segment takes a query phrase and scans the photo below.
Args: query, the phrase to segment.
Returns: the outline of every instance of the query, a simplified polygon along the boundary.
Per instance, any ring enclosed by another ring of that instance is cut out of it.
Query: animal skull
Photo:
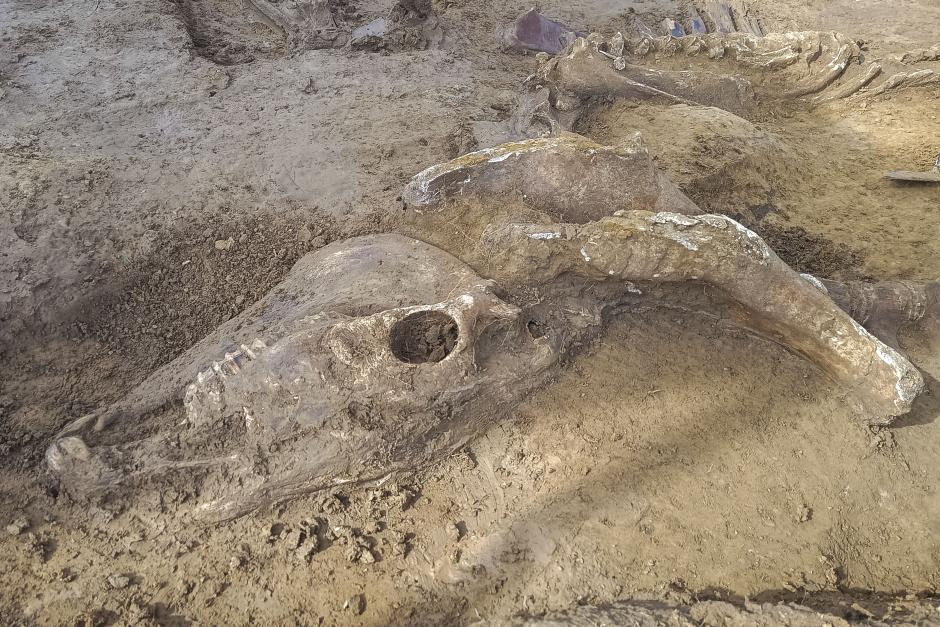
[[[285,280],[254,305],[148,378],[125,398],[66,427],[47,450],[48,465],[68,490],[80,494],[114,493],[132,496],[148,488],[175,488],[195,516],[212,520],[234,517],[266,503],[344,483],[379,480],[398,469],[421,465],[457,449],[547,381],[566,357],[588,343],[610,317],[662,306],[720,315],[802,354],[844,386],[872,424],[885,424],[907,411],[924,386],[920,374],[901,354],[875,338],[837,306],[819,286],[788,268],[759,237],[728,217],[698,214],[697,207],[657,171],[638,137],[619,147],[602,147],[575,135],[525,141],[470,154],[420,173],[407,187],[405,229],[409,235],[374,235],[331,244],[299,260]]]

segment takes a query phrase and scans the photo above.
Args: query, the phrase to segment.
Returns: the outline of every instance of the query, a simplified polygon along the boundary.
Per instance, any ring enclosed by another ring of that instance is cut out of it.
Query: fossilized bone
[[[673,71],[654,69],[630,63],[625,51],[628,44],[616,36],[609,41],[593,33],[590,37],[576,39],[563,53],[553,58],[543,59],[533,77],[527,78],[527,86],[534,90],[544,85],[549,89],[553,103],[562,111],[572,108],[584,100],[599,97],[625,98],[656,101],[666,103],[702,104],[720,107],[739,114],[748,112],[754,105],[754,96],[750,82],[739,77],[702,71]]]
[[[526,81],[526,91],[520,104],[521,126],[536,109],[542,118],[569,130],[578,110],[587,100],[617,98],[675,104],[716,106],[747,118],[761,100],[797,100],[812,96],[809,104],[818,104],[860,93],[873,97],[898,88],[940,83],[940,71],[922,66],[923,62],[931,59],[930,51],[920,51],[914,56],[865,61],[859,44],[839,33],[795,32],[758,36],[742,33],[723,33],[655,38],[644,36],[631,40],[619,32],[609,39],[596,34],[576,39],[565,51],[554,57],[542,57],[535,73]],[[717,61],[733,62],[735,75],[717,73],[726,67]],[[685,68],[697,61],[695,69],[674,70],[673,56]]]
[[[940,75],[936,68],[918,68],[913,64],[940,59],[932,48],[870,61],[857,42],[840,33],[805,31],[800,32],[773,33],[762,36],[743,33],[696,35],[679,38],[662,38],[639,41],[634,48],[636,55],[647,56],[654,52],[658,60],[682,53],[695,56],[703,54],[712,60],[729,59],[739,64],[741,74],[746,75],[755,85],[756,92],[763,97],[797,98],[819,93],[834,85],[829,92],[814,99],[814,103],[847,97],[863,89],[866,95],[877,95],[896,88],[939,83]],[[883,73],[891,78],[879,83],[869,84]],[[782,91],[776,85],[786,85]]]
[[[563,273],[630,283],[699,281],[718,287],[745,312],[737,316],[741,324],[804,355],[839,381],[875,415],[887,416],[905,412],[923,384],[920,375],[905,358],[870,334],[815,286],[783,263],[758,236],[726,216],[686,214],[679,205],[672,211],[663,211],[665,195],[636,196],[657,212],[626,210],[612,205],[613,217],[597,218],[589,212],[570,213],[558,205],[550,188],[543,208],[551,217],[546,222],[521,224],[501,208],[513,203],[504,189],[489,182],[504,172],[519,194],[537,206],[542,180],[515,176],[515,168],[531,171],[540,157],[575,152],[593,156],[599,154],[600,146],[570,135],[558,138],[520,142],[474,153],[416,175],[402,198],[417,211],[415,234],[441,246],[451,239],[451,251],[483,274],[504,285],[551,281]],[[468,202],[448,203],[447,199],[475,197],[488,218],[474,224],[460,223],[462,239],[446,231],[446,225],[458,222]],[[610,181],[584,174],[588,168],[570,168],[557,182],[582,179],[594,190],[617,199]],[[636,138],[619,150],[622,154],[647,155]],[[429,222],[435,225],[426,236],[421,233]],[[423,193],[436,188],[436,194]]]
[[[401,0],[394,5],[387,16],[373,21],[353,31],[350,40],[351,47],[355,49],[376,51],[381,50],[399,51],[404,50],[425,49],[439,44],[443,38],[443,33],[436,13],[430,0]]]
[[[463,194],[475,197],[485,195],[495,199],[525,189],[524,200],[561,221],[584,222],[609,215],[620,209],[670,210],[692,215],[702,211],[657,169],[639,134],[614,147],[602,146],[574,133],[562,133],[560,137],[513,142],[471,153],[432,167],[419,174],[406,187],[402,200],[413,207],[438,204],[446,198],[452,199]],[[499,164],[495,167],[479,167],[487,164]]]
[[[182,482],[197,487],[200,499],[192,505],[195,515],[211,519],[232,517],[263,503],[295,494],[384,475],[397,468],[419,464],[460,445],[479,428],[481,418],[511,405],[541,380],[540,376],[557,358],[565,331],[538,341],[530,337],[520,311],[494,295],[494,286],[445,251],[402,236],[384,234],[332,244],[300,260],[285,280],[260,301],[149,378],[118,403],[70,424],[49,448],[46,459],[65,487],[79,493],[127,490],[183,472]]]
[[[283,34],[288,49],[294,51],[341,47],[348,41],[348,30],[342,20],[338,18],[339,8],[332,0],[297,1],[283,7],[266,0],[247,0],[250,6],[271,26]]]
[[[482,261],[460,248],[481,238],[480,225],[491,226],[525,217],[529,220],[582,223],[601,219],[618,212],[642,208],[655,212],[676,213],[691,217],[700,215],[702,211],[657,170],[639,133],[635,133],[617,146],[602,146],[574,133],[561,132],[557,137],[512,142],[475,152],[429,168],[414,177],[401,197],[413,213],[413,235],[447,247],[476,267]],[[905,326],[919,324],[928,338],[940,339],[940,283],[901,281],[866,282],[856,281],[845,283],[803,275],[804,279],[828,295],[842,309],[891,347],[898,348],[898,334]],[[465,210],[464,204],[474,205],[472,210]]]
[[[441,41],[442,35],[437,16],[429,0],[401,0],[394,5],[387,16],[353,30],[347,23],[346,5],[332,0],[292,0],[283,6],[267,0],[247,0],[249,4],[269,26],[283,34],[288,49],[292,51],[343,47],[348,43],[355,49],[385,50],[424,49]]]
[[[714,210],[728,189],[735,189],[735,206],[718,209],[746,217],[749,206],[760,205],[776,192],[778,175],[798,161],[781,140],[747,122],[762,112],[761,103],[772,101],[798,102],[790,106],[814,106],[860,92],[873,96],[902,85],[926,84],[938,78],[933,69],[891,58],[860,64],[863,54],[857,42],[837,33],[797,32],[758,37],[742,33],[713,34],[675,38],[625,37],[621,32],[607,39],[596,34],[576,39],[564,52],[554,57],[541,54],[536,72],[527,79],[512,116],[504,122],[476,122],[474,126],[478,146],[526,138],[553,136],[565,131],[583,131],[599,121],[601,130],[606,128],[605,111],[617,117],[637,103],[645,104],[637,117],[656,115],[661,129],[669,117],[689,128],[705,125],[704,133],[663,133],[658,155],[681,165],[669,172],[678,184],[706,209]],[[704,152],[704,159],[688,158],[686,166],[678,156],[689,150]],[[929,51],[919,51],[916,58],[930,58]],[[721,74],[732,67],[735,75]],[[741,185],[728,185],[740,177]]]
[[[819,284],[838,305],[885,343],[895,348],[900,348],[898,335],[905,327],[919,326],[926,337],[940,348],[940,281],[921,282],[903,281],[891,281],[871,282],[853,281],[845,283],[819,278]]]
[[[666,209],[689,210],[688,201],[655,171],[640,143],[605,149],[582,138],[569,136],[518,143],[466,156],[420,173],[407,188],[405,229],[414,236],[382,235],[337,242],[301,259],[285,280],[263,299],[154,374],[122,400],[67,425],[47,450],[47,463],[70,493],[132,495],[148,486],[181,499],[195,515],[211,519],[229,518],[271,501],[348,482],[379,480],[397,469],[420,465],[456,449],[544,383],[566,357],[591,340],[610,316],[662,306],[709,312],[767,337],[809,358],[837,380],[863,409],[868,423],[882,424],[907,411],[924,384],[918,372],[902,355],[876,339],[834,304],[818,285],[790,270],[757,236],[729,218],[716,215],[685,215]],[[561,198],[567,180],[584,179],[584,191],[571,201]],[[599,192],[611,194],[613,215],[605,215]]]
[[[935,159],[934,167],[929,171],[922,171],[918,172],[908,171],[892,171],[887,173],[888,178],[895,181],[907,183],[929,183],[931,184],[940,183],[940,155]]]

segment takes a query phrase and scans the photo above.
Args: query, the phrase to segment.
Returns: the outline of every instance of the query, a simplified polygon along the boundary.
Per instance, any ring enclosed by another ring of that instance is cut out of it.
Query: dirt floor
[[[473,148],[467,122],[506,120],[535,59],[498,50],[495,28],[531,7],[523,2],[452,0],[435,3],[445,38],[435,49],[377,53],[338,48],[290,53],[282,39],[240,0],[67,1],[0,0],[0,522],[1,527],[0,614],[8,624],[487,624],[511,617],[648,595],[672,599],[793,601],[849,619],[900,617],[937,605],[940,592],[940,345],[917,335],[902,336],[902,348],[926,375],[928,391],[894,429],[874,431],[862,426],[837,388],[804,361],[777,346],[707,320],[667,312],[618,321],[558,378],[455,456],[383,484],[310,495],[213,527],[185,527],[176,522],[173,502],[157,503],[158,516],[106,503],[72,502],[43,470],[43,451],[61,425],[117,398],[273,287],[303,254],[346,236],[396,230],[402,186],[419,170]],[[603,144],[640,129],[663,171],[703,208],[741,218],[797,269],[829,278],[936,279],[940,276],[940,187],[890,184],[886,169],[927,170],[940,152],[939,88],[933,86],[809,109],[763,110],[752,120],[727,121],[720,110],[610,103],[591,112],[577,130]],[[940,6],[925,0],[779,0],[750,3],[769,30],[834,29],[866,42],[872,55],[934,46]],[[638,15],[651,25],[688,9],[680,0],[546,2],[540,10],[585,31],[616,32]],[[388,12],[392,1],[337,2],[337,15],[356,27]]]

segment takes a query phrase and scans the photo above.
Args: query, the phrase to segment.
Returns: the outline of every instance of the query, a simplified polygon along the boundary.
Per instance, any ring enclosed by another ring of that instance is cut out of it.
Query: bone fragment
[[[898,334],[905,328],[914,325],[921,326],[928,337],[940,340],[940,281],[922,283],[907,281],[864,282],[858,281],[844,283],[823,279],[819,283],[830,297],[851,316],[880,339],[894,348],[899,348]]]
[[[719,33],[731,33],[736,30],[730,7],[726,3],[715,0],[706,0],[705,11],[715,26],[715,30]]]
[[[940,60],[940,43],[929,48],[923,49],[919,49],[907,52],[897,57],[900,62],[907,64],[913,64],[923,62]]]
[[[891,90],[899,89],[905,87],[912,87],[940,83],[940,75],[932,69],[925,69],[920,71],[910,72],[904,72],[896,73],[880,84],[869,91],[868,94],[874,96],[883,94]]]
[[[797,98],[818,93],[828,87],[842,76],[851,60],[858,55],[857,45],[852,42],[843,42],[826,66],[824,72],[813,80],[783,92],[783,98]]]
[[[548,86],[554,93],[571,94],[583,99],[599,97],[609,97],[659,101],[670,104],[696,104],[720,107],[736,113],[745,112],[753,106],[753,94],[749,82],[731,76],[710,74],[706,72],[675,72],[650,69],[627,63],[619,70],[614,67],[616,60],[610,59],[586,38],[578,38],[564,55],[552,58],[541,64],[532,82]]]
[[[688,33],[695,35],[699,35],[707,33],[707,29],[705,25],[704,21],[698,12],[694,7],[689,10],[688,27]]]
[[[853,80],[848,81],[841,85],[822,95],[816,97],[813,101],[814,104],[820,104],[846,98],[856,93],[880,75],[882,71],[881,65],[876,63],[871,63],[865,73]]]

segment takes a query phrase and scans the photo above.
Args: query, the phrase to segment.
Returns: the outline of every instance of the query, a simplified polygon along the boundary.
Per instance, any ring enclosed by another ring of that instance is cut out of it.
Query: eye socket
[[[529,333],[532,338],[537,339],[543,338],[546,334],[547,330],[545,326],[542,322],[535,320],[529,320],[526,325]]]
[[[394,356],[402,362],[414,364],[439,362],[452,352],[458,340],[459,328],[457,322],[448,314],[438,311],[422,311],[407,316],[394,324],[390,330],[390,348]]]

